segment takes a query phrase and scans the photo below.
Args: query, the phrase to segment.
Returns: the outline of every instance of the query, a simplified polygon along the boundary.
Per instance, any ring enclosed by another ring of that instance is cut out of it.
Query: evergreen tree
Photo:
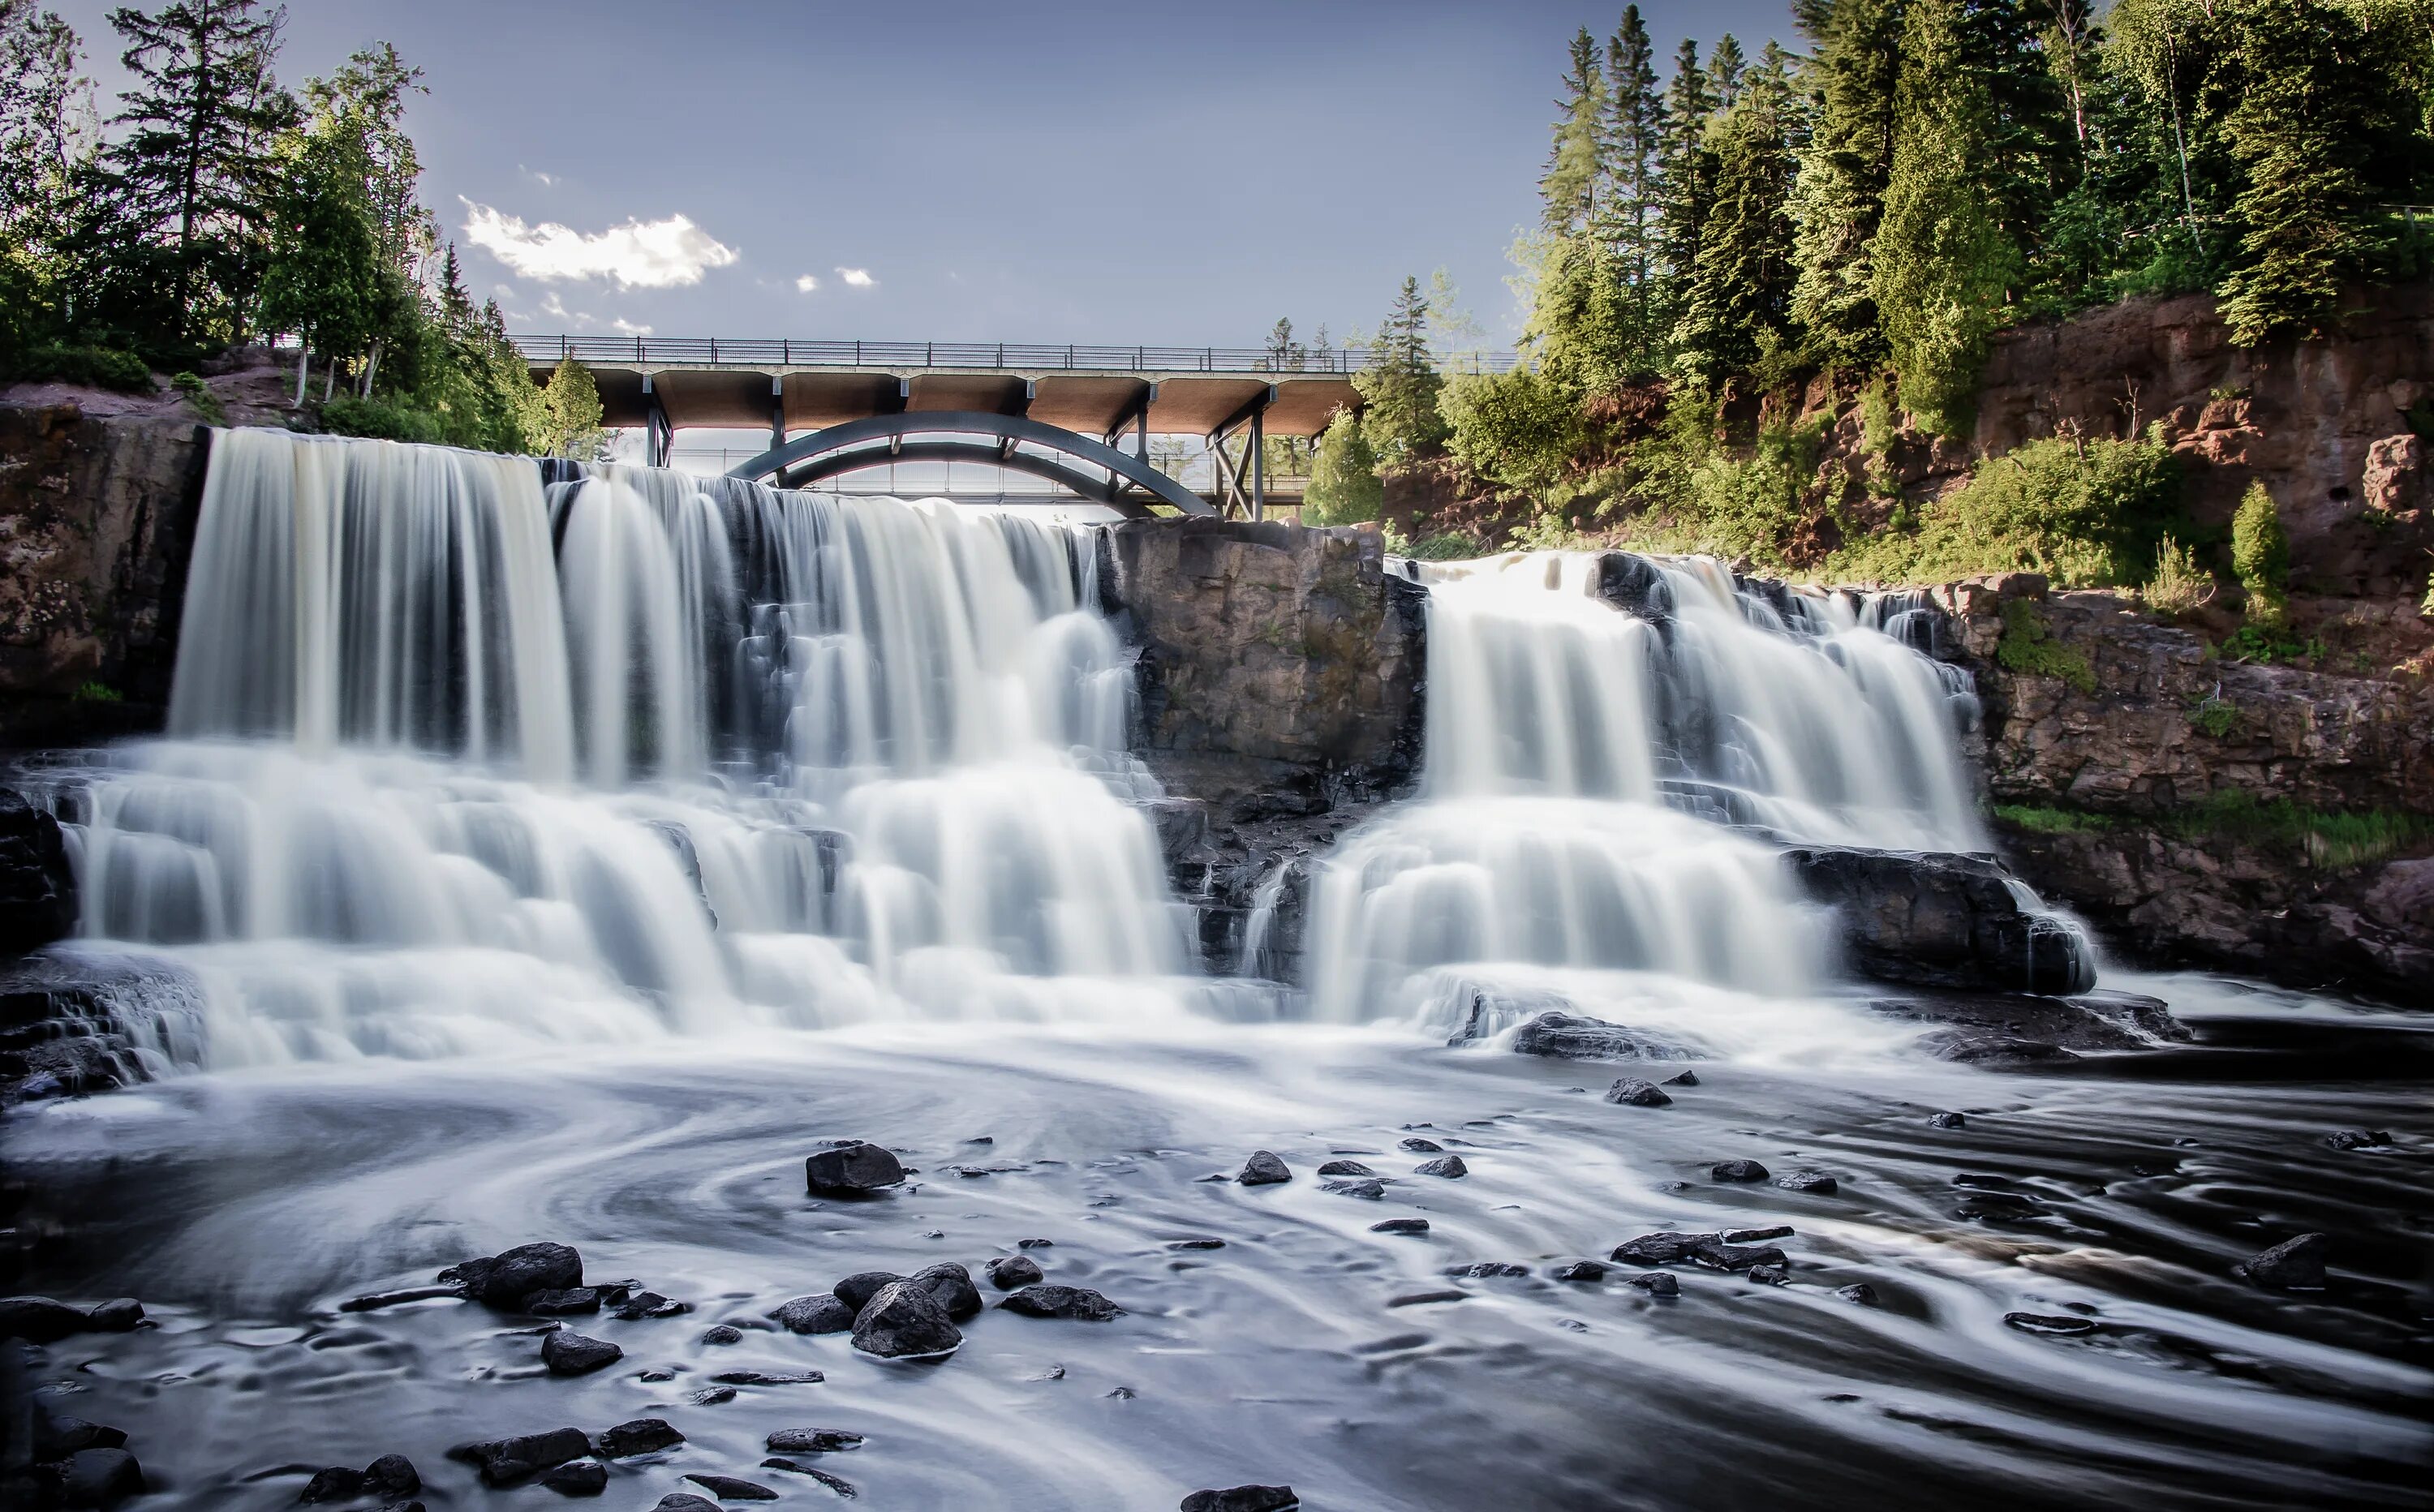
[[[2025,249],[2037,242],[2050,209],[2077,181],[2078,157],[2071,132],[2068,96],[2053,67],[2047,27],[2056,8],[2055,0],[1972,0],[1963,8],[1960,25],[1964,63],[1982,79],[1987,102],[1985,139],[1973,167],[1994,205],[1996,222],[2012,241]]]
[[[1813,125],[1798,171],[1793,204],[1798,268],[1791,315],[1806,334],[1810,355],[1823,365],[1858,371],[1875,366],[1883,354],[1875,298],[1874,254],[1894,149],[1894,93],[1902,49],[1901,0],[1812,0],[1800,14],[1817,47],[1810,68]]]
[[[55,14],[36,9],[31,0],[0,0],[0,365],[56,328],[61,245],[68,219],[70,177],[85,150],[89,133],[84,114],[91,85],[77,75],[82,51],[74,31]]]
[[[1998,322],[2016,260],[1977,171],[1990,158],[1989,139],[1997,127],[1983,73],[1968,65],[1966,0],[1909,0],[1896,99],[1896,144],[1873,259],[1873,292],[1905,408],[1933,431],[1956,434],[1964,420],[1988,337]]]
[[[1357,416],[1348,408],[1337,411],[1317,442],[1305,492],[1302,520],[1307,524],[1328,526],[1348,524],[1376,519],[1382,506],[1383,491],[1376,454]]]
[[[1298,371],[1307,365],[1308,349],[1294,341],[1292,323],[1289,318],[1279,317],[1271,331],[1264,350],[1265,365],[1269,371]]]
[[[135,80],[111,125],[128,128],[105,151],[79,193],[79,255],[100,319],[174,344],[242,335],[266,257],[262,232],[273,182],[266,146],[292,109],[270,76],[284,11],[261,9],[257,0],[176,0],[152,15],[125,6],[111,12],[111,23],[128,43],[121,59]]]
[[[1586,27],[1581,27],[1572,42],[1568,68],[1562,81],[1563,97],[1556,102],[1561,112],[1552,128],[1552,145],[1539,182],[1544,227],[1558,236],[1586,231],[1597,220],[1603,120],[1606,88],[1599,66],[1596,43]]]
[[[1714,109],[1721,111],[1729,109],[1739,99],[1746,69],[1745,56],[1736,38],[1726,32],[1719,40],[1711,52],[1708,63],[1708,86]]]
[[[539,434],[535,438],[544,454],[596,461],[605,455],[608,437],[600,427],[604,411],[595,381],[585,365],[571,356],[562,358],[540,394]]]
[[[1371,362],[1353,380],[1365,403],[1363,426],[1382,465],[1400,466],[1440,449],[1447,432],[1436,402],[1443,382],[1432,359],[1428,330],[1429,305],[1415,277],[1407,277],[1371,351]]]
[[[1661,216],[1659,164],[1665,113],[1653,63],[1653,46],[1637,3],[1626,6],[1619,28],[1606,46],[1606,77],[1608,96],[1603,238],[1618,263],[1616,272],[1625,295],[1628,333],[1623,365],[1637,369],[1654,367],[1660,345],[1655,302]]]
[[[1745,73],[1734,104],[1716,116],[1708,132],[1715,184],[1711,210],[1703,230],[1685,314],[1676,334],[1683,374],[1697,387],[1711,389],[1728,375],[1749,370],[1764,351],[1782,347],[1794,280],[1793,237],[1789,203],[1794,165],[1787,142],[1787,118],[1791,107],[1788,59],[1770,42],[1760,66]]]
[[[1662,267],[1659,293],[1655,302],[1658,323],[1669,329],[1688,304],[1689,283],[1695,273],[1700,235],[1713,197],[1713,166],[1706,145],[1707,124],[1715,107],[1706,73],[1701,66],[1696,41],[1685,39],[1678,47],[1665,101],[1659,159],[1662,214],[1658,244]]]
[[[2287,581],[2288,561],[2288,539],[2275,503],[2261,481],[2251,483],[2235,515],[2232,551],[2235,572],[2247,594],[2246,615],[2254,622],[2267,629],[2279,629],[2288,624]]]

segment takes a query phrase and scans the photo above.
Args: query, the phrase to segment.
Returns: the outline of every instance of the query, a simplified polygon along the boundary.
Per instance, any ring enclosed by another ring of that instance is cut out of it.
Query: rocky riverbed
[[[2411,1505],[2429,1468],[2425,1271],[2434,1062],[2421,1020],[2203,977],[2106,979],[2170,1000],[2185,1028],[2002,1071],[1935,1059],[1932,1026],[1862,999],[1758,1005],[1653,984],[1676,1024],[1740,1012],[1689,1062],[1598,1062],[1376,1029],[1189,1025],[1139,1034],[971,1027],[792,1034],[540,1063],[332,1064],[187,1078],[18,1110],[9,1124],[21,1290],[79,1306],[139,1299],[141,1327],[62,1334],[26,1351],[26,1383],[54,1423],[139,1465],[149,1508],[535,1505],[598,1492],[614,1507],[739,1504],[1038,1508],[1290,1505],[1272,1492],[1185,1503],[1191,1492],[1285,1487],[1308,1508],[1921,1504],[1997,1495],[2006,1506]],[[1654,1103],[1612,1088],[1663,1083]]]

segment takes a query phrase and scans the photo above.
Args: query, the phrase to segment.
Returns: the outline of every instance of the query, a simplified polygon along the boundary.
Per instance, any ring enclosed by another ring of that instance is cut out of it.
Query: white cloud
[[[465,236],[520,275],[542,280],[601,279],[622,288],[660,288],[699,283],[705,270],[735,263],[739,255],[680,214],[647,223],[633,219],[600,233],[582,233],[557,222],[533,226],[490,207],[460,198],[468,212]]]
[[[814,292],[819,286],[820,280],[814,276],[807,273],[798,277],[795,281],[795,286],[799,293],[809,294]]]
[[[519,164],[520,170],[544,187],[554,187],[562,180],[557,176],[528,168]]]
[[[859,288],[874,287],[877,281],[867,269],[838,266],[834,270],[838,277],[849,286]]]
[[[631,323],[621,317],[612,319],[610,323],[613,329],[625,334],[639,336],[647,336],[653,333],[653,329],[650,325]]]

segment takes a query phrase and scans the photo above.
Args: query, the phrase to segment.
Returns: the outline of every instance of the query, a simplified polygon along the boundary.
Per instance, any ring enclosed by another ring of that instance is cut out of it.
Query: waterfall
[[[1616,976],[1661,975],[1757,995],[1800,995],[1833,972],[1818,912],[1798,900],[1774,857],[1782,841],[1967,851],[1985,845],[1960,761],[1956,732],[1974,708],[1967,680],[1886,632],[1917,606],[1806,589],[1757,590],[1708,559],[1659,560],[1594,553],[1518,553],[1422,569],[1430,587],[1427,742],[1420,797],[1349,834],[1319,875],[1311,925],[1312,1003],[1321,1016],[1352,1020],[1414,1014],[1436,1029],[1460,1029],[1480,982],[1522,982],[1525,995],[1559,973],[1611,993]]]
[[[1114,1017],[1182,1010],[1191,952],[1150,823],[1131,801],[1157,790],[1123,744],[1133,684],[1124,651],[1099,610],[1087,534],[937,501],[843,500],[646,468],[601,466],[550,484],[531,460],[248,429],[214,433],[165,740],[122,747],[58,786],[76,826],[86,937],[167,953],[200,982],[203,1062],[216,1065],[376,1054],[432,1055],[891,1017]]]

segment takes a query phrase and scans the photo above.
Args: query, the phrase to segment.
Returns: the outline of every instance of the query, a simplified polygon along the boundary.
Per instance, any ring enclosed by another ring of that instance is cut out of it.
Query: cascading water
[[[1583,553],[1518,553],[1428,569],[1430,686],[1422,798],[1351,834],[1321,874],[1311,918],[1313,1002],[1321,1015],[1345,1019],[1414,1014],[1431,1028],[1494,1032],[1516,1019],[1467,1024],[1483,979],[1519,986],[1524,1002],[1553,975],[1594,996],[1639,989],[1621,974],[1654,973],[1774,998],[1803,994],[1833,973],[1818,916],[1794,897],[1770,840],[1969,851],[1984,845],[1961,771],[1956,738],[1967,683],[1868,622],[1882,612],[1834,595],[1793,590],[1770,603],[1710,560],[1640,561],[1629,613],[1600,592],[1610,557]]]
[[[123,748],[80,778],[56,777],[76,818],[88,938],[168,949],[202,982],[205,1062],[475,1052],[523,1041],[579,1042],[884,1016],[1047,1017],[1175,1011],[1190,953],[1150,825],[1126,800],[1156,790],[1123,748],[1131,676],[1097,601],[1087,537],[1009,515],[882,499],[850,502],[651,469],[607,467],[547,485],[530,461],[247,430],[215,434],[166,741]]]

